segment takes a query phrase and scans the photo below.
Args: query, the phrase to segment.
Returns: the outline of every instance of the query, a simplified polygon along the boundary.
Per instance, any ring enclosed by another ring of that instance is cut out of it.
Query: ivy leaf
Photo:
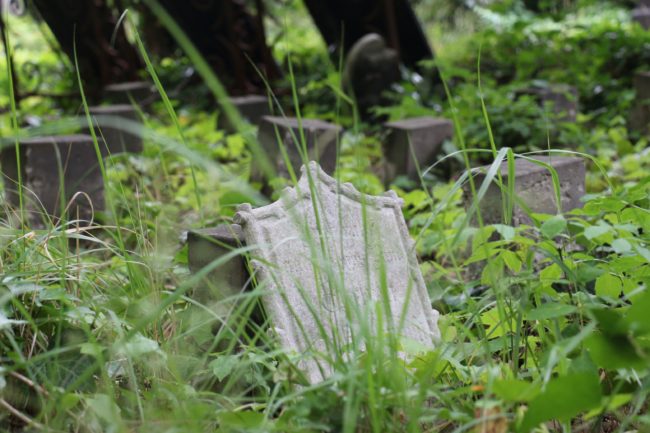
[[[231,374],[235,367],[239,361],[238,356],[234,355],[221,355],[215,359],[209,365],[213,373],[219,381],[221,381],[230,374]]]
[[[623,290],[623,285],[620,279],[616,276],[609,273],[604,273],[596,279],[595,287],[595,291],[598,296],[608,297],[613,298],[617,298]]]
[[[541,233],[546,237],[550,239],[554,238],[562,232],[567,228],[567,222],[562,215],[556,215],[547,220],[542,224],[541,229]]]

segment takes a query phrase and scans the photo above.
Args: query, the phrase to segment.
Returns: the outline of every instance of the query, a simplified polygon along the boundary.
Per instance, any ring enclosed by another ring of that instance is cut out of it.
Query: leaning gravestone
[[[92,137],[85,135],[68,135],[22,139],[19,144],[20,156],[20,170],[23,187],[24,204],[27,220],[38,226],[49,217],[61,217],[61,199],[65,205],[76,195],[74,205],[70,206],[68,214],[70,218],[80,218],[88,220],[92,217],[92,210],[104,210],[104,184]],[[20,206],[17,159],[15,146],[10,145],[2,150],[0,157],[7,201],[17,210]],[[78,191],[84,194],[77,195]]]
[[[260,95],[245,95],[247,96],[234,97],[230,98],[230,101],[239,112],[243,119],[254,125],[259,125],[263,117],[272,114],[269,104],[269,100],[267,97]],[[220,114],[217,120],[217,128],[222,129],[229,133],[233,133],[237,132],[235,127],[230,122],[223,112]]]
[[[412,179],[418,179],[418,168],[423,171],[434,162],[445,140],[450,140],[453,136],[453,124],[449,119],[428,117],[415,118],[385,123],[388,132],[388,136],[384,146],[384,151],[386,162],[386,174],[385,178],[387,182],[399,175],[405,175]]]
[[[337,142],[339,142],[342,131],[340,126],[316,119],[302,119],[271,116],[263,116],[258,132],[258,139],[260,144],[271,158],[280,176],[287,176],[288,170],[283,154],[280,150],[280,145],[284,145],[290,164],[295,171],[304,163],[298,150],[302,142],[301,127],[303,132],[309,160],[317,160],[327,173],[331,173],[335,170],[336,162]]]
[[[333,368],[330,361],[338,356],[347,361],[348,346],[355,343],[363,350],[362,328],[373,332],[381,322],[385,329],[395,333],[405,341],[413,341],[430,348],[440,333],[437,326],[438,312],[432,308],[401,209],[402,201],[391,191],[382,196],[370,196],[360,193],[350,184],[340,184],[324,172],[314,161],[302,169],[302,175],[296,187],[285,189],[281,200],[254,210],[248,203],[239,207],[235,220],[242,228],[247,246],[256,248],[251,254],[251,266],[266,294],[262,299],[263,307],[283,347],[304,356],[298,364],[311,384],[330,376]]]
[[[134,107],[127,104],[121,104],[119,105],[113,105],[90,107],[89,111],[96,126],[96,135],[100,142],[100,146],[103,154],[114,154],[126,152],[131,153],[138,153],[142,152],[142,136],[129,132],[121,128],[117,124],[122,119],[132,122],[138,122],[138,116]]]
[[[557,200],[550,171],[545,167],[525,159],[516,159],[515,164],[515,195],[521,202],[514,205],[511,225],[530,224],[531,220],[522,204],[529,208],[530,212],[556,215],[558,211]],[[556,170],[559,180],[562,213],[582,206],[580,199],[585,193],[585,163],[582,158],[558,156],[543,156],[535,159],[551,166]],[[489,186],[479,206],[484,224],[504,223],[502,190],[497,183],[498,178],[495,174],[493,181]],[[474,181],[477,193],[485,179],[490,166],[485,166],[474,170]],[[509,179],[507,162],[503,162],[500,168],[503,184],[503,191],[507,191],[506,186],[513,179]],[[465,186],[465,200],[468,208],[473,201],[468,182]]]

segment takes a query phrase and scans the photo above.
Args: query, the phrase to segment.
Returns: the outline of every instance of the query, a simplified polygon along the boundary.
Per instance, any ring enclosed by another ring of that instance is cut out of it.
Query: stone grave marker
[[[250,123],[254,125],[259,125],[263,116],[272,115],[269,105],[269,100],[266,96],[258,95],[247,95],[245,96],[234,97],[230,98],[231,103],[235,106],[243,118]],[[230,122],[227,118],[224,113],[221,112],[217,120],[217,128],[222,129],[229,133],[233,133],[237,132],[235,127]]]
[[[92,215],[92,210],[104,210],[104,184],[92,138],[87,135],[66,135],[22,139],[19,145],[24,204],[27,218],[32,224],[39,225],[48,218],[42,213],[56,217],[61,216],[60,200],[63,196],[66,205],[77,192],[84,192],[88,197],[78,195],[69,210],[69,218],[77,219],[77,211],[82,219],[89,220]],[[0,157],[3,178],[7,200],[15,209],[19,209],[18,170],[15,147],[11,145],[3,148]],[[63,184],[63,190],[59,187]],[[92,202],[92,207],[88,201]]]
[[[534,213],[557,214],[558,208],[551,175],[547,168],[525,159],[515,159],[515,195]],[[550,165],[556,170],[559,180],[562,213],[582,206],[580,199],[585,193],[585,181],[586,169],[584,159],[576,157],[556,156],[543,156],[534,158]],[[499,178],[495,176],[479,206],[484,224],[504,223],[502,199],[502,191],[496,182]],[[515,202],[511,225],[530,224],[531,220],[524,209]],[[474,170],[474,181],[477,193],[486,178],[486,174],[490,166],[485,166]],[[505,190],[509,178],[507,162],[503,162],[500,168]],[[471,203],[472,199],[469,184],[467,182],[464,189],[467,208]]]
[[[643,5],[632,10],[632,20],[640,24],[644,29],[648,30],[650,27],[650,7]]]
[[[435,162],[437,154],[440,152],[443,142],[452,138],[454,133],[453,124],[449,119],[429,117],[419,117],[386,123],[385,126],[388,131],[388,136],[384,146],[384,151],[386,162],[385,179],[386,183],[400,175],[405,175],[412,179],[418,179],[418,173],[417,166],[422,171]]]
[[[108,154],[114,154],[126,152],[131,153],[141,153],[143,148],[141,135],[131,133],[111,124],[106,124],[106,120],[110,120],[113,124],[121,119],[125,119],[132,122],[138,122],[139,120],[136,110],[133,106],[126,104],[113,105],[90,107],[89,111],[97,127],[95,132],[103,153]]]
[[[364,344],[358,340],[363,320],[369,321],[368,329],[376,330],[378,323],[383,323],[384,329],[398,333],[403,338],[431,348],[439,333],[437,325],[438,312],[433,309],[418,264],[414,249],[401,209],[402,202],[392,190],[381,196],[370,196],[360,193],[350,184],[339,184],[322,170],[314,161],[302,169],[302,175],[296,187],[285,189],[281,199],[269,205],[254,209],[248,204],[240,205],[234,221],[241,225],[247,246],[256,248],[251,254],[251,266],[266,293],[262,298],[263,307],[283,347],[289,351],[304,355],[298,364],[311,384],[328,377],[333,370],[329,360],[337,356],[347,361],[347,346],[356,340],[362,350]]]
[[[643,132],[648,131],[650,126],[650,71],[640,71],[635,74],[634,79],[634,87],[636,92],[636,96],[630,117],[630,125],[632,129]]]
[[[131,104],[131,99],[139,106],[147,105],[149,103],[154,99],[156,95],[155,90],[150,83],[143,81],[133,81],[131,82],[127,82],[117,83],[109,85],[104,88],[105,97],[107,101],[113,104]]]
[[[214,227],[188,231],[187,241],[188,245],[188,260],[189,268],[192,273],[197,273],[214,261],[245,244],[241,227],[236,224],[224,224]],[[243,256],[236,256],[209,272],[198,287],[194,291],[193,296],[199,302],[218,312],[223,312],[227,305],[219,304],[223,299],[240,293],[248,283],[249,275]]]
[[[263,116],[258,131],[258,140],[275,166],[280,176],[286,176],[288,172],[280,147],[280,141],[284,146],[293,169],[297,171],[303,163],[297,146],[301,145],[300,123],[297,118],[287,118],[272,116]],[[301,123],[304,134],[309,160],[317,160],[326,172],[331,174],[335,170],[336,162],[336,148],[342,132],[342,127],[327,122],[315,119],[302,119]]]

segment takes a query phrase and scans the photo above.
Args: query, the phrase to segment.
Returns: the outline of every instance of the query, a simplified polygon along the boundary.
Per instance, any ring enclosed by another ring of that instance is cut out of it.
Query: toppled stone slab
[[[62,217],[62,204],[66,207],[72,198],[76,197],[73,204],[68,207],[67,218],[90,220],[92,216],[92,210],[104,210],[104,184],[92,137],[85,135],[67,135],[22,139],[19,145],[20,153],[20,170],[23,186],[23,196],[26,219],[32,224],[40,226],[50,217]],[[15,146],[8,146],[3,149],[0,155],[3,178],[7,200],[15,209],[19,209],[20,201],[19,197],[18,168]]]
[[[236,224],[223,224],[215,227],[188,231],[187,239],[188,247],[188,262],[190,271],[195,274],[199,272],[232,251],[245,245],[243,234],[240,226]],[[237,255],[207,273],[200,285],[196,288],[193,294],[194,299],[210,308],[219,312],[225,312],[228,306],[221,301],[225,299],[240,293],[247,284],[249,275],[243,256]]]
[[[269,104],[269,100],[267,97],[260,95],[245,95],[247,96],[234,97],[230,98],[231,103],[235,106],[243,118],[246,121],[254,125],[259,125],[263,117],[272,114]],[[228,133],[233,133],[237,132],[235,127],[230,122],[223,112],[218,116],[217,124],[217,128],[225,130]]]
[[[412,341],[424,348],[431,348],[439,333],[437,324],[438,312],[433,309],[418,264],[414,248],[401,209],[402,201],[391,190],[383,196],[370,196],[360,193],[350,184],[339,184],[322,170],[315,161],[304,167],[297,187],[285,189],[281,199],[269,205],[254,209],[248,203],[239,207],[234,221],[242,226],[247,246],[255,248],[251,255],[251,265],[265,293],[261,302],[284,349],[302,355],[298,364],[309,382],[317,383],[332,373],[332,359],[349,360],[351,344],[363,351],[364,346],[363,328],[372,335],[379,327],[405,340]]]
[[[515,159],[515,195],[521,201],[514,204],[511,225],[530,224],[532,221],[522,204],[529,208],[530,212],[554,215],[558,213],[558,205],[550,171],[545,167],[525,159]],[[573,209],[582,207],[581,198],[585,193],[585,183],[586,169],[584,159],[575,157],[553,156],[535,157],[535,159],[551,166],[556,170],[559,180],[560,188],[561,208],[562,212],[567,212]],[[479,206],[484,224],[495,224],[504,222],[502,189],[496,184],[497,178],[496,174]],[[490,166],[485,166],[474,170],[474,181],[477,192],[485,180]],[[503,162],[500,168],[503,184],[503,190],[507,191],[506,186],[509,181],[507,162]],[[468,208],[473,199],[470,192],[469,182],[465,186],[465,201]]]
[[[414,180],[419,179],[418,170],[422,172],[434,163],[445,140],[450,140],[454,134],[453,124],[450,119],[429,117],[420,117],[385,123],[385,127],[388,131],[388,136],[384,148],[386,163],[386,169],[385,182],[389,181],[400,175],[405,175]]]
[[[151,84],[144,81],[135,81],[131,82],[116,83],[106,86],[104,90],[105,97],[107,101],[113,104],[130,104],[134,102],[139,106],[147,105],[149,103],[154,99],[156,94]]]
[[[343,130],[340,126],[316,119],[307,119],[287,118],[272,116],[263,116],[258,133],[258,140],[274,164],[280,176],[286,176],[289,172],[279,145],[283,144],[290,163],[295,172],[299,169],[303,162],[298,149],[302,149],[302,141],[301,126],[303,133],[309,160],[318,161],[323,169],[328,173],[332,174],[336,167],[336,158],[337,142],[339,142]]]
[[[100,146],[103,154],[108,155],[116,154],[125,152],[130,153],[141,153],[143,148],[142,139],[140,135],[129,132],[119,127],[118,124],[121,118],[131,122],[138,122],[139,120],[137,112],[133,106],[125,104],[113,105],[90,107],[89,111],[96,125],[96,134],[97,138],[100,142]]]

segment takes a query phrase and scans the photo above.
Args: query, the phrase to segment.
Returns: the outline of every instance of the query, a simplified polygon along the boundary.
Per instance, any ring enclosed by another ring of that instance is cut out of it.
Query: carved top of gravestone
[[[148,83],[144,81],[133,81],[131,82],[126,82],[111,84],[106,86],[105,89],[108,92],[129,92],[143,90],[152,91],[152,86]]]
[[[444,127],[448,129],[449,134],[453,134],[453,124],[449,119],[443,118],[437,118],[426,116],[419,117],[389,122],[385,124],[386,127],[394,129],[407,131],[427,128],[440,127]]]
[[[317,382],[331,374],[332,367],[323,357],[345,356],[346,347],[354,340],[363,348],[360,330],[364,319],[371,330],[376,328],[378,308],[382,313],[382,323],[406,339],[430,347],[439,335],[437,324],[438,312],[432,309],[415,253],[401,210],[402,201],[391,190],[383,196],[370,196],[360,193],[350,184],[339,184],[322,170],[315,161],[304,167],[296,188],[287,188],[278,202],[256,209],[246,204],[239,207],[235,219],[241,226],[248,246],[256,246],[251,264],[260,281],[268,290],[262,302],[285,349],[307,355],[299,364],[310,382]]]
[[[218,242],[235,247],[242,245],[244,242],[244,236],[240,225],[236,224],[220,224],[219,226],[201,229],[196,229],[188,231],[188,236],[195,236],[214,239]]]
[[[136,109],[132,106],[127,104],[117,104],[113,105],[106,105],[89,107],[89,111],[91,114],[102,115],[109,115],[130,114],[135,113]]]
[[[298,118],[291,117],[269,116],[264,116],[262,121],[279,126],[292,129],[299,129],[300,125],[302,125],[303,130],[330,130],[338,132],[343,131],[341,126],[317,119],[310,119],[304,118],[299,121]]]
[[[268,104],[269,99],[265,96],[251,94],[253,95],[248,95],[231,97],[231,102],[235,105],[241,106],[251,104],[259,104],[264,103]]]

